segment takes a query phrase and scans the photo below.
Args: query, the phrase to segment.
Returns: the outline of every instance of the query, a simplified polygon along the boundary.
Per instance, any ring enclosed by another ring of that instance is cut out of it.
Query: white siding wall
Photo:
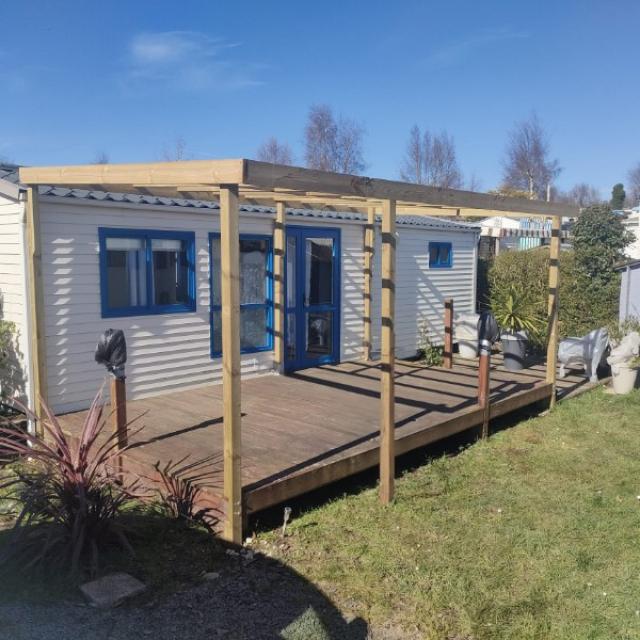
[[[15,324],[17,332],[17,351],[10,353],[8,365],[10,369],[4,380],[4,391],[23,400],[28,396],[27,382],[29,377],[27,369],[26,356],[28,351],[27,302],[25,298],[25,256],[23,242],[23,223],[24,207],[22,203],[0,197],[0,296],[2,300],[2,318]]]
[[[94,350],[98,336],[107,328],[123,329],[127,338],[129,360],[127,367],[129,398],[138,398],[221,380],[221,359],[210,359],[208,232],[219,230],[219,217],[216,211],[166,207],[133,206],[77,200],[73,201],[50,197],[41,200],[43,275],[45,291],[45,324],[49,401],[56,412],[74,411],[86,407],[105,378],[104,368],[94,363]],[[193,313],[102,319],[100,304],[98,246],[99,226],[194,231],[196,235],[196,269],[197,311]],[[454,297],[457,312],[473,311],[475,291],[475,234],[437,231],[399,226],[397,281],[397,345],[399,355],[405,357],[415,354],[419,320],[426,318],[436,341],[442,336],[443,298]],[[341,274],[341,360],[358,360],[362,355],[363,329],[363,261],[364,227],[362,223],[318,218],[308,219],[290,215],[289,224],[340,228],[342,255]],[[428,244],[429,240],[453,242],[453,269],[428,271]],[[246,376],[271,372],[273,367],[273,353],[266,352],[242,356],[242,373]],[[269,215],[242,213],[240,233],[272,234],[273,222]],[[380,288],[380,242],[378,233],[374,272],[374,349],[379,346]]]
[[[109,327],[124,330],[128,347],[127,381],[128,395],[132,399],[221,380],[221,359],[210,359],[208,232],[219,230],[219,217],[216,211],[178,208],[127,207],[82,201],[73,202],[43,198],[41,207],[43,252],[43,278],[45,290],[45,318],[49,401],[57,412],[72,411],[86,407],[104,379],[104,368],[95,364],[93,355],[97,339]],[[196,232],[196,268],[197,310],[193,313],[101,319],[98,252],[98,228],[102,227],[111,227],[184,230]],[[341,358],[346,359],[360,357],[362,348],[362,282],[363,226],[332,220],[290,218],[290,224],[341,227],[343,259],[342,266],[342,297]],[[242,356],[242,372],[244,376],[269,372],[273,366],[272,351]],[[273,223],[268,215],[242,215],[240,233],[272,234]]]
[[[396,260],[396,352],[398,357],[412,357],[417,352],[419,325],[426,320],[432,342],[442,345],[444,336],[444,300],[449,297],[454,299],[454,313],[469,313],[475,311],[476,249],[478,236],[473,233],[443,231],[397,225],[398,234]],[[374,262],[374,288],[372,305],[373,325],[373,351],[380,352],[381,241],[378,227],[376,235],[376,248]],[[430,241],[452,243],[453,257],[452,269],[429,269],[428,245]]]

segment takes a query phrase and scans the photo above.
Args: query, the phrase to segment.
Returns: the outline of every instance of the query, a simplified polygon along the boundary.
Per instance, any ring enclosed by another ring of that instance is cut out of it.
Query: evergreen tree
[[[626,194],[622,183],[618,183],[613,186],[612,195],[610,203],[613,210],[619,210],[623,208],[626,197]]]

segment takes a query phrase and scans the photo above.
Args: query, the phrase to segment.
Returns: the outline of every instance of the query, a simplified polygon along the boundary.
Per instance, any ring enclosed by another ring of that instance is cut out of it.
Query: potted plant
[[[519,288],[512,285],[507,289],[494,295],[491,304],[491,310],[501,330],[501,340],[505,366],[508,370],[515,371],[523,369],[527,347],[530,336],[538,334],[542,324],[540,318],[536,315],[534,306],[529,297]]]
[[[617,394],[627,394],[635,388],[640,367],[640,334],[635,331],[631,331],[612,349],[611,353],[607,359],[608,363],[611,367],[613,391]]]

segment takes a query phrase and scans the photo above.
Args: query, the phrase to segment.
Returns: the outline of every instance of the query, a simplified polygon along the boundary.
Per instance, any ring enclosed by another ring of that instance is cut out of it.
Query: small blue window
[[[272,240],[270,236],[241,234],[240,239],[240,344],[242,353],[250,353],[273,350],[273,271]],[[216,358],[222,354],[221,333],[221,283],[220,234],[210,233],[211,318],[210,316],[211,335],[211,355]]]
[[[100,280],[102,317],[118,317],[186,312],[196,311],[195,292],[195,233],[186,232],[99,228]]]
[[[429,268],[452,268],[452,243],[446,242],[429,242]]]

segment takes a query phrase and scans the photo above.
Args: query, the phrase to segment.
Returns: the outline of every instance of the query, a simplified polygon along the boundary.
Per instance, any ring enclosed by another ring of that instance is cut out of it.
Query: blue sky
[[[89,163],[103,150],[113,162],[156,160],[181,136],[191,157],[253,157],[259,144],[271,134],[290,143],[302,164],[302,130],[311,103],[328,103],[340,114],[357,119],[366,127],[365,156],[369,176],[397,178],[410,127],[415,123],[434,130],[446,129],[455,139],[463,173],[476,176],[485,190],[500,182],[502,158],[508,129],[535,109],[550,133],[553,152],[564,168],[558,185],[565,189],[582,180],[593,184],[605,195],[640,159],[640,4],[639,0],[436,1],[357,2],[349,0],[254,2],[135,0],[80,0],[3,2],[0,36],[0,156],[26,164]]]

